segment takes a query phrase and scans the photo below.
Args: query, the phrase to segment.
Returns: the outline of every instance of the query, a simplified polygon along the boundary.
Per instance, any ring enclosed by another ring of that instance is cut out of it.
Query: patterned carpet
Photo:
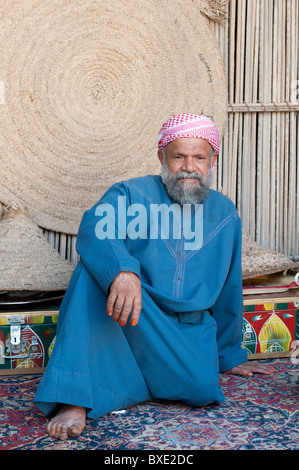
[[[44,432],[46,420],[41,412],[32,405],[32,400],[41,376],[20,376],[0,377],[1,397],[0,436],[0,450],[7,450],[116,450],[202,450],[292,450],[299,449],[299,390],[298,365],[292,363],[290,359],[270,361],[276,369],[276,373],[269,377],[255,376],[251,378],[221,375],[221,383],[226,399],[221,406],[209,406],[202,408],[191,408],[181,403],[161,401],[144,403],[121,412],[110,414],[98,420],[88,420],[86,428],[79,438],[66,441],[52,441]]]

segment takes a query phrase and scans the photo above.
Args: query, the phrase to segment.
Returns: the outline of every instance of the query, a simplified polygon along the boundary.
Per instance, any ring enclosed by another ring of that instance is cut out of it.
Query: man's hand
[[[107,312],[109,316],[113,316],[113,320],[123,326],[127,323],[128,318],[131,312],[131,325],[134,326],[138,323],[140,312],[142,308],[141,289],[141,285],[139,277],[135,273],[129,272],[122,272],[117,275],[111,284],[110,291],[107,302]]]
[[[261,364],[257,362],[253,362],[249,361],[250,362],[245,363],[233,368],[233,369],[225,371],[226,374],[228,374],[246,376],[251,376],[255,373],[270,375],[275,372],[275,368],[272,367],[267,365]]]

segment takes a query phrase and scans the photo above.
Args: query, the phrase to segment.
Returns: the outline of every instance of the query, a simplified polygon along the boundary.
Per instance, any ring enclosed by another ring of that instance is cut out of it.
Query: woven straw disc
[[[35,223],[47,229],[76,235],[83,212],[97,202],[101,196],[114,182],[161,171],[157,156],[157,134],[162,124],[172,115],[183,112],[204,113],[215,121],[222,135],[225,129],[227,96],[225,72],[220,54],[205,17],[200,12],[201,1],[183,0],[2,0],[0,8],[0,79],[5,89],[4,104],[0,104],[0,163],[1,169],[0,202],[8,205],[21,204],[28,209]]]

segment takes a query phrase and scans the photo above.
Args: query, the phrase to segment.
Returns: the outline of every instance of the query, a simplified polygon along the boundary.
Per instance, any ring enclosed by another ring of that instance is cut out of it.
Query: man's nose
[[[196,170],[195,165],[194,159],[191,157],[185,157],[184,159],[183,166],[181,168],[182,171],[185,171],[191,173],[195,171]]]

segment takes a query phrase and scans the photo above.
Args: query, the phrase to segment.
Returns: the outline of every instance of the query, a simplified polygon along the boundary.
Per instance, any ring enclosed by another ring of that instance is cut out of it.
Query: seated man
[[[158,157],[162,165],[162,176],[145,176],[113,185],[96,205],[84,214],[78,233],[77,246],[81,259],[76,268],[60,309],[57,339],[54,350],[35,397],[35,405],[48,415],[54,416],[47,426],[47,432],[53,438],[65,439],[79,435],[84,428],[86,417],[98,418],[112,411],[122,409],[146,400],[160,399],[179,400],[194,406],[222,403],[224,398],[219,382],[219,371],[250,376],[254,372],[272,374],[272,368],[247,361],[246,352],[241,347],[242,318],[241,223],[236,208],[228,198],[209,188],[219,148],[219,136],[215,124],[201,115],[182,114],[172,118],[164,124],[159,134]]]

